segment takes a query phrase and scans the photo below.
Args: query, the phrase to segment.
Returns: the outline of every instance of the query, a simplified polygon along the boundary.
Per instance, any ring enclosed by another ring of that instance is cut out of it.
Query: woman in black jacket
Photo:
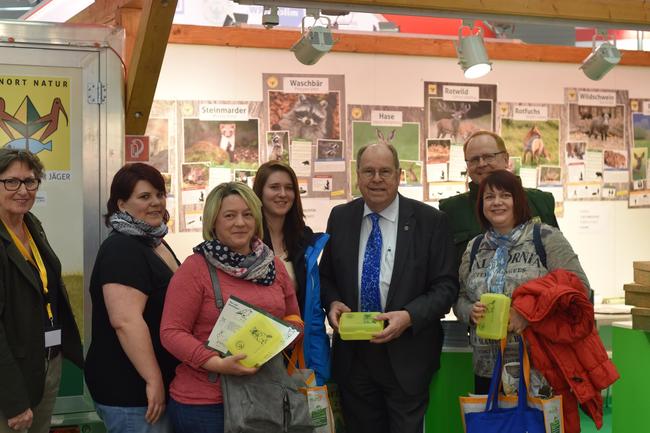
[[[38,157],[27,151],[4,148],[0,150],[0,267],[0,433],[19,431],[27,431],[31,433],[49,433],[52,412],[59,389],[63,355],[81,368],[83,361],[81,342],[61,274],[61,264],[48,242],[40,222],[30,211],[35,201],[36,194],[44,174],[44,168]]]

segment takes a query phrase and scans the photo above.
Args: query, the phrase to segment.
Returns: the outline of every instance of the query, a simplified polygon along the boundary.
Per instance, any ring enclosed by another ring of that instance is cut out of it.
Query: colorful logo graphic
[[[28,150],[33,153],[38,155],[48,171],[53,170],[70,170],[70,120],[68,114],[70,94],[69,80],[60,78],[26,77],[6,77],[0,76],[0,147]]]

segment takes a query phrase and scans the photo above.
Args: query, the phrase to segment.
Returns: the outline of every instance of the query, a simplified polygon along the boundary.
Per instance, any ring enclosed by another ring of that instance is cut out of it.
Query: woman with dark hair
[[[270,161],[261,165],[256,173],[253,189],[262,203],[264,241],[282,261],[294,283],[302,317],[305,324],[304,342],[303,343],[306,366],[314,370],[319,384],[323,384],[329,377],[329,338],[326,333],[324,312],[320,303],[320,287],[317,260],[329,237],[322,233],[315,233],[305,223],[296,174],[290,166],[280,161]]]
[[[480,339],[476,334],[476,325],[486,313],[486,306],[479,301],[482,293],[501,293],[511,297],[515,288],[526,282],[543,276],[556,269],[564,269],[576,274],[588,289],[589,283],[576,255],[567,240],[557,228],[532,220],[525,192],[518,177],[505,170],[498,170],[491,173],[480,182],[476,212],[485,232],[470,241],[463,255],[459,271],[460,287],[459,298],[453,311],[460,320],[470,325],[470,342],[473,348],[473,362],[475,377],[475,393],[487,394],[499,344],[497,340]],[[518,360],[518,336],[529,324],[515,309],[511,308],[504,364]],[[544,384],[546,380],[534,371],[532,384]]]
[[[178,362],[161,345],[159,334],[163,306],[168,284],[179,265],[177,258],[163,239],[167,232],[168,213],[166,209],[166,193],[164,179],[158,170],[146,163],[125,164],[116,174],[112,181],[105,222],[112,230],[100,248],[94,265],[89,289],[92,301],[92,341],[87,355],[85,375],[88,387],[98,412],[110,433],[168,432],[173,430],[165,414],[166,396]]]
[[[53,407],[59,390],[63,356],[82,368],[83,357],[80,337],[62,278],[60,261],[49,244],[40,221],[31,212],[44,172],[43,165],[37,156],[25,150],[2,148],[0,152],[0,250],[0,433],[16,432],[49,433]]]

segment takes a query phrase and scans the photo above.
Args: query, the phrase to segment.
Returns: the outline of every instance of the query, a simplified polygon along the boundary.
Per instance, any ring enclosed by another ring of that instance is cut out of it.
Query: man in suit
[[[509,157],[504,140],[499,135],[489,131],[482,130],[474,133],[464,142],[464,154],[467,165],[467,173],[471,180],[469,184],[469,191],[440,201],[439,209],[448,215],[457,251],[457,265],[460,266],[461,259],[469,241],[483,232],[482,228],[476,216],[476,204],[479,184],[486,177],[495,170],[504,170],[508,168]],[[554,199],[551,193],[531,188],[525,188],[527,199],[531,213],[538,221],[557,227],[558,225],[554,212],[555,206]]]
[[[342,313],[352,311],[378,311],[377,320],[385,321],[385,329],[368,341],[342,341],[338,333],[333,337],[333,376],[339,387],[347,432],[360,433],[415,433],[422,432],[431,378],[439,366],[443,337],[440,321],[456,300],[458,288],[454,246],[446,216],[432,207],[397,194],[400,177],[399,158],[393,146],[385,144],[374,144],[358,150],[357,159],[358,185],[363,198],[335,207],[330,214],[327,231],[330,235],[320,266],[322,300],[332,327],[337,330]]]

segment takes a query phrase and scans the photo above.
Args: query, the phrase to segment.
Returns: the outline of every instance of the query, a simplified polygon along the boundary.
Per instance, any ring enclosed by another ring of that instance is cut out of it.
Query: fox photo
[[[501,135],[505,142],[510,156],[515,157],[520,157],[522,166],[527,167],[536,167],[542,164],[553,165],[559,164],[559,150],[560,124],[559,120],[534,121],[528,120],[516,120],[507,118],[503,118],[501,124]]]

